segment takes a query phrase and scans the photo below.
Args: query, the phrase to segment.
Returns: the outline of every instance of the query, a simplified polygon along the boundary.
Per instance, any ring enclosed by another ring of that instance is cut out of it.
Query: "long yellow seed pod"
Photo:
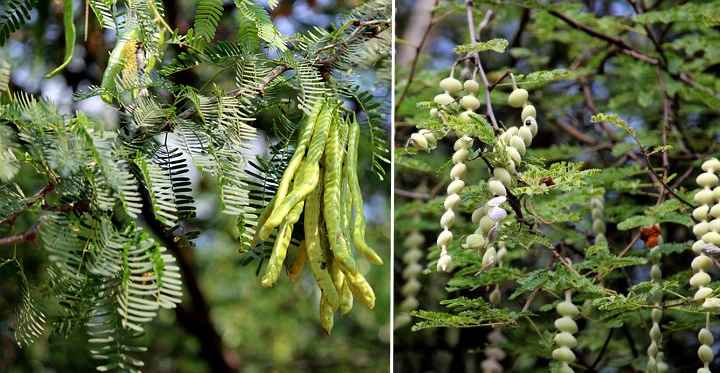
[[[354,296],[364,303],[369,309],[373,309],[375,305],[375,301],[376,297],[372,288],[363,275],[357,272],[346,272],[345,273],[347,281]]]
[[[322,185],[320,185],[306,198],[304,218],[305,247],[308,258],[311,271],[327,302],[335,308],[339,305],[339,297],[329,272],[328,272],[330,260],[325,254],[321,245],[320,227],[321,221],[320,217],[321,213],[321,207]]]
[[[305,156],[308,145],[311,141],[316,123],[324,106],[324,102],[319,102],[315,106],[311,115],[305,122],[298,139],[297,146],[289,163],[284,172],[275,195],[275,199],[281,201],[285,198],[287,194],[292,181]]]
[[[334,121],[330,128],[325,154],[325,162],[326,168],[324,176],[323,214],[328,235],[328,239],[334,256],[339,260],[340,265],[344,271],[354,273],[357,271],[355,261],[351,254],[348,243],[342,228],[341,196],[342,156],[342,150],[340,149],[339,128],[340,122]]]
[[[329,300],[324,293],[321,296],[319,308],[320,317],[320,321],[321,325],[328,335],[330,334],[333,327],[334,321],[334,307],[330,304]]]
[[[319,162],[322,157],[328,135],[328,129],[332,121],[335,112],[335,108],[324,107],[317,115],[312,138],[308,149],[307,156],[298,169],[292,191],[283,199],[277,199],[275,208],[265,223],[260,230],[259,238],[263,239],[267,239],[274,228],[281,224],[284,218],[295,205],[307,197],[317,185],[320,177],[319,166]]]
[[[269,287],[273,286],[279,277],[283,267],[283,265],[292,236],[293,226],[299,219],[304,206],[304,201],[299,201],[292,209],[283,223],[277,238],[275,241],[272,252],[267,265],[265,273],[261,281],[261,285],[265,287]]]
[[[355,218],[352,229],[352,240],[356,250],[366,257],[372,264],[382,265],[383,261],[379,256],[365,241],[365,235],[366,225],[364,215],[364,209],[362,195],[357,174],[357,167],[358,151],[360,135],[360,129],[359,125],[355,120],[350,125],[350,130],[348,144],[348,150],[345,162],[345,169],[347,174],[352,200],[352,205],[355,211]]]
[[[307,260],[307,252],[305,246],[305,241],[303,240],[300,244],[298,248],[298,252],[288,272],[288,276],[292,282],[296,282],[299,278],[301,274]]]

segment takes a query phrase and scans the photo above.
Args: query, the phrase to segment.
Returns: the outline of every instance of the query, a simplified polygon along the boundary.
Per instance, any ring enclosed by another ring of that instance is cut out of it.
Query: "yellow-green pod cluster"
[[[415,133],[411,134],[411,135],[407,145],[411,146],[420,151],[429,151],[435,149],[437,145],[437,139],[436,134],[432,131],[428,129],[422,129]]]
[[[419,262],[423,254],[421,249],[425,242],[424,236],[416,230],[413,230],[404,241],[403,246],[407,249],[403,256],[404,268],[402,274],[405,283],[401,289],[404,300],[399,304],[400,314],[395,317],[394,324],[396,328],[402,327],[410,323],[410,311],[415,310],[419,304],[417,297],[421,287],[418,277],[422,270],[422,268]]]
[[[595,237],[595,244],[606,241],[606,227],[604,217],[604,200],[603,196],[593,196],[590,201],[591,212],[592,222],[592,230]]]
[[[579,330],[575,319],[579,314],[579,310],[577,306],[572,303],[572,291],[565,291],[565,300],[557,304],[556,310],[561,317],[555,320],[554,325],[558,331],[554,337],[555,348],[552,352],[552,358],[560,363],[560,372],[565,373],[571,373],[575,371],[569,366],[577,359],[572,349],[577,346],[577,341],[574,335]]]
[[[304,238],[288,271],[291,280],[297,280],[307,262],[321,292],[319,312],[322,327],[330,334],[335,312],[346,314],[352,309],[354,297],[371,309],[375,305],[375,295],[373,289],[358,269],[354,254],[358,253],[372,263],[382,265],[382,260],[365,241],[365,225],[362,196],[357,175],[357,163],[360,134],[359,124],[354,120],[341,119],[338,103],[327,100],[317,103],[303,125],[294,153],[281,179],[274,197],[259,219],[255,240],[269,240],[277,227],[271,255],[261,280],[262,286],[271,287],[276,283],[282,273],[295,224],[303,217]]]
[[[706,311],[706,327],[700,330],[698,337],[701,344],[698,350],[698,355],[704,366],[698,369],[698,373],[705,373],[710,372],[709,365],[715,356],[710,346],[713,342],[713,337],[709,327],[709,311],[715,311],[720,310],[720,298],[712,296],[713,289],[707,286],[712,280],[707,272],[713,265],[711,258],[702,250],[707,247],[720,247],[720,191],[719,180],[716,174],[720,169],[720,161],[714,157],[704,162],[701,167],[703,171],[696,179],[696,183],[702,188],[694,196],[694,200],[699,206],[693,210],[693,217],[699,222],[693,226],[693,232],[698,239],[693,245],[692,248],[696,255],[691,264],[694,273],[689,282],[692,288],[697,288],[693,298],[696,302],[702,302],[702,306]]]
[[[465,163],[469,156],[473,143],[473,139],[467,136],[461,136],[454,144],[454,152],[452,159],[454,165],[450,173],[452,181],[447,188],[447,196],[444,202],[445,211],[440,220],[440,224],[443,229],[437,239],[437,245],[441,248],[441,253],[437,263],[437,271],[447,271],[452,259],[447,250],[453,236],[451,228],[455,220],[455,210],[460,202],[460,191],[465,187],[465,183],[462,179],[467,169]]]
[[[485,357],[481,364],[483,373],[502,373],[504,370],[501,361],[505,359],[506,355],[505,351],[501,348],[502,344],[506,342],[506,339],[502,332],[500,327],[496,327],[488,336],[488,346],[484,349]]]

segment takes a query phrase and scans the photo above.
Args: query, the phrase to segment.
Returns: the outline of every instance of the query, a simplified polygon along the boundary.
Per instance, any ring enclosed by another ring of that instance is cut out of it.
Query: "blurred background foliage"
[[[243,267],[234,238],[237,233],[230,218],[219,213],[214,182],[193,171],[193,189],[198,202],[196,226],[201,233],[194,251],[186,253],[193,267],[215,329],[221,338],[227,361],[235,369],[248,372],[291,371],[386,371],[389,364],[389,256],[389,177],[381,181],[372,170],[369,157],[361,157],[358,173],[363,183],[368,230],[367,240],[380,254],[387,265],[373,268],[363,259],[359,264],[376,291],[377,301],[374,311],[359,306],[348,316],[337,319],[332,335],[328,336],[321,329],[317,317],[319,294],[308,272],[296,284],[284,279],[271,289],[261,288],[257,276],[257,261]],[[80,101],[73,100],[73,93],[100,83],[109,52],[115,43],[115,34],[101,31],[91,15],[87,36],[78,26],[79,37],[87,40],[77,44],[72,62],[61,74],[50,79],[43,79],[44,74],[61,60],[63,52],[62,1],[38,0],[29,24],[13,34],[0,53],[12,66],[11,87],[44,97],[54,103],[65,113],[80,111],[104,121],[108,129],[117,126],[119,113],[96,97]],[[0,276],[5,280],[0,283],[0,372],[93,371],[95,364],[88,354],[87,336],[80,332],[67,339],[45,337],[25,349],[18,349],[13,337],[13,322],[20,299],[19,272],[17,264],[5,261],[16,255],[29,279],[43,276],[47,261],[46,254],[33,243],[4,248],[0,254]],[[208,341],[202,339],[192,316],[179,317],[171,311],[163,311],[155,321],[147,327],[146,344],[150,349],[142,355],[148,372],[210,372],[209,364],[200,355],[200,346]],[[285,36],[317,27],[326,28],[360,3],[355,1],[313,0],[281,1],[272,13],[273,21]],[[199,87],[211,79],[230,86],[234,75],[232,71],[219,72],[202,66],[174,74],[176,82]],[[165,0],[168,24],[184,33],[191,25],[196,3],[190,0]],[[359,82],[362,88],[389,102],[388,77],[382,72],[368,72]],[[262,117],[255,122],[261,133],[251,152],[266,156],[268,146],[275,141],[272,118]],[[234,4],[226,1],[224,13],[215,40],[233,40],[237,29]],[[43,180],[31,170],[23,169],[15,180],[28,195],[43,187]],[[21,215],[16,222],[17,232],[33,224],[31,217]],[[75,0],[76,25],[81,25],[84,2]],[[370,143],[361,141],[360,154],[369,154]],[[171,48],[165,56],[169,60],[179,52]]]
[[[480,54],[491,85],[500,80],[491,95],[497,119],[506,127],[519,125],[519,111],[506,105],[511,86],[506,73],[525,74],[541,71],[542,82],[521,84],[537,109],[540,129],[525,157],[535,166],[574,161],[575,171],[539,167],[533,171],[544,177],[575,177],[579,183],[522,197],[524,216],[541,234],[530,234],[513,217],[506,230],[509,267],[477,275],[481,257],[458,246],[473,228],[469,213],[488,198],[486,167],[479,158],[468,162],[468,173],[450,250],[459,267],[449,275],[434,270],[439,250],[435,243],[451,164],[453,135],[440,141],[436,149],[428,153],[406,148],[409,137],[420,128],[433,128],[427,105],[441,91],[438,85],[456,60],[455,46],[469,43],[465,2],[438,0],[397,0],[395,148],[395,300],[398,305],[407,299],[404,256],[408,249],[405,239],[416,229],[424,238],[418,309],[465,315],[469,326],[482,323],[485,311],[470,306],[454,311],[440,304],[452,298],[486,299],[497,283],[504,292],[500,315],[512,318],[506,334],[504,369],[513,372],[549,371],[556,290],[554,280],[540,281],[528,280],[535,269],[554,269],[551,247],[578,262],[586,261],[592,241],[589,198],[604,193],[609,253],[632,256],[632,262],[615,268],[599,285],[626,295],[613,298],[583,288],[573,297],[576,304],[592,303],[596,309],[581,318],[575,371],[628,372],[646,369],[649,322],[649,311],[630,307],[629,302],[644,302],[649,286],[649,250],[639,234],[639,227],[659,223],[665,243],[660,246],[659,256],[670,298],[693,296],[686,280],[690,277],[691,209],[668,196],[657,209],[659,190],[635,142],[616,123],[594,123],[590,117],[599,112],[614,112],[627,121],[647,150],[659,150],[649,157],[660,175],[667,170],[668,184],[690,203],[701,161],[718,153],[720,93],[720,1],[606,0],[558,1],[530,0],[482,0],[471,2],[480,41],[501,38],[509,41],[506,53],[484,52]],[[420,319],[396,325],[394,363],[395,372],[481,372],[489,327],[454,328],[451,315],[433,314],[437,328],[410,330]],[[703,315],[692,307],[666,312],[663,321],[663,348],[671,372],[691,372],[702,366],[697,357],[697,329],[704,324]],[[471,75],[470,65],[459,63],[454,75],[462,81]],[[533,324],[516,314],[530,298]],[[596,310],[602,302],[612,310],[604,313]],[[586,266],[582,273],[592,279],[594,272]],[[408,317],[396,306],[396,317]],[[716,370],[720,361],[716,357],[710,368]],[[482,88],[477,97],[484,102]],[[485,114],[484,104],[477,113]]]

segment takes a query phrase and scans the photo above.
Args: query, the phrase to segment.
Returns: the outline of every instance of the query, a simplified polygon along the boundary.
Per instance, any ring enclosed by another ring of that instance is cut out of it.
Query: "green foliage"
[[[19,29],[29,21],[32,8],[36,5],[37,1],[35,0],[10,0],[1,6],[0,7],[0,46],[5,44],[10,35],[11,34]]]
[[[493,51],[499,53],[504,53],[509,43],[506,39],[492,39],[482,42],[478,42],[470,44],[455,46],[455,53],[459,55],[482,52],[485,51]]]

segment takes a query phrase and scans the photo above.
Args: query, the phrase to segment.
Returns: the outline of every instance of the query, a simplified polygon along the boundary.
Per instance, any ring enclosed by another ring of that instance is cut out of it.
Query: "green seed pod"
[[[521,126],[518,132],[518,136],[523,139],[524,142],[526,146],[530,146],[532,142],[533,138],[533,134],[529,126],[522,125],[524,126]]]
[[[698,287],[705,286],[711,282],[711,278],[710,277],[706,272],[702,271],[696,273],[690,278],[689,282],[692,287]]]
[[[713,191],[709,189],[704,189],[697,192],[694,197],[694,201],[699,204],[703,204],[710,205],[714,202],[715,198],[713,194]]]
[[[662,310],[658,308],[654,308],[651,312],[651,317],[653,322],[658,323],[660,322],[662,318],[663,312]]]
[[[469,151],[466,149],[461,149],[456,151],[455,151],[452,157],[452,158],[453,163],[459,163],[463,162],[467,160],[469,156]]]
[[[694,258],[691,264],[692,269],[696,271],[700,271],[701,270],[705,271],[709,270],[712,266],[713,264],[711,258],[703,254],[701,254]]]
[[[485,252],[482,259],[482,267],[489,267],[493,265],[497,262],[496,257],[496,250],[495,248],[491,246]]]
[[[485,207],[482,207],[475,209],[472,214],[471,220],[473,224],[478,224],[482,218],[483,217],[488,214],[487,213],[487,208]]]
[[[656,341],[659,340],[660,336],[661,336],[661,332],[660,328],[658,324],[654,324],[651,328],[649,334],[652,339]]]
[[[466,80],[463,85],[463,86],[465,90],[466,91],[470,93],[475,93],[479,91],[479,83],[474,80]]]
[[[472,148],[473,142],[474,142],[472,138],[468,136],[462,136],[456,140],[453,146],[454,151],[458,151],[462,149],[468,149]]]
[[[491,193],[496,196],[503,196],[507,195],[507,192],[505,187],[504,187],[503,183],[498,180],[494,179],[492,179],[488,181],[488,187]]]
[[[705,328],[703,328],[699,331],[698,336],[698,340],[699,340],[701,344],[711,346],[714,342],[714,337],[712,333],[709,329]]]
[[[484,247],[484,246],[487,242],[487,241],[483,235],[479,234],[472,234],[466,237],[465,247],[471,249],[478,249]]]
[[[652,280],[657,282],[661,280],[662,278],[662,273],[660,268],[659,265],[656,264],[651,267],[650,275]]]
[[[657,371],[657,362],[655,358],[653,357],[649,357],[648,360],[646,367],[646,372],[651,373],[656,373]]]
[[[434,97],[434,102],[439,105],[444,106],[451,104],[455,100],[450,95],[446,93],[441,93],[443,94],[439,94]]]
[[[593,226],[593,231],[596,235],[598,234],[602,234],[606,232],[606,226],[604,221],[602,220],[595,220],[593,223],[592,228]]]
[[[509,141],[510,146],[511,146],[517,150],[520,155],[524,155],[526,151],[525,143],[523,139],[516,135],[515,135],[510,138],[510,143]]]
[[[714,354],[710,346],[704,345],[703,343],[698,349],[698,358],[705,363],[709,363],[713,360],[714,356]]]
[[[702,367],[704,368],[699,368],[697,371],[697,373],[712,373],[712,371],[708,368]]]
[[[490,303],[496,305],[500,303],[502,296],[501,291],[496,287],[491,293],[489,297],[489,299]]]
[[[518,108],[523,107],[527,103],[528,97],[528,91],[524,89],[520,88],[515,88],[508,97],[508,104],[512,107]]]
[[[554,341],[557,345],[570,348],[573,348],[577,346],[577,340],[572,334],[565,332],[559,332],[561,333],[557,333],[554,337]]]
[[[648,295],[648,302],[653,303],[651,304],[656,304],[662,301],[662,297],[663,293],[661,288],[658,286],[656,286],[652,289],[651,289]]]
[[[436,108],[431,108],[429,112],[432,117],[438,117],[439,115],[439,110]]]
[[[467,110],[473,111],[479,108],[480,106],[480,101],[474,95],[470,94],[469,95],[463,96],[460,101],[461,105],[461,106]]]
[[[566,301],[565,301],[558,303],[556,306],[556,310],[561,316],[565,316],[573,318],[577,316],[579,313],[579,309],[572,302]]]
[[[575,373],[575,371],[566,363],[562,363],[562,364],[558,370],[558,373]]]
[[[575,355],[572,350],[567,347],[559,347],[552,351],[552,356],[554,360],[557,360],[562,362],[569,363],[574,362],[576,358]]]
[[[710,207],[707,205],[701,205],[693,210],[692,215],[696,220],[706,220],[708,215],[709,210],[710,212]],[[720,204],[716,204],[713,208],[720,205]],[[720,212],[720,207],[719,207],[717,212]]]
[[[520,165],[522,158],[519,152],[513,147],[506,147],[506,151],[509,157],[514,163],[516,165]]]
[[[650,356],[656,356],[658,351],[658,347],[655,341],[652,341],[649,346],[647,350],[647,354]]]
[[[701,186],[706,188],[710,188],[715,186],[717,185],[719,180],[718,178],[714,173],[710,172],[705,172],[699,175],[698,175],[696,179],[696,183]]]
[[[536,110],[534,106],[530,104],[527,104],[523,109],[521,115],[521,119],[523,123],[524,123],[527,118],[530,117],[536,118]]]
[[[507,169],[500,167],[496,167],[493,171],[493,176],[497,179],[506,187],[510,186],[512,182],[512,178],[510,174],[507,170]]]
[[[577,324],[572,318],[565,316],[556,319],[554,323],[555,326],[558,330],[572,334],[575,334],[578,330]]]
[[[453,94],[457,93],[461,91],[463,87],[462,83],[458,80],[454,78],[450,77],[449,77],[442,80],[441,81],[439,85],[442,90],[449,92],[447,93]]]
[[[459,119],[464,123],[469,124],[467,123],[472,123],[474,119],[473,118],[472,116],[473,112],[469,110],[463,112],[459,115]]]
[[[496,224],[496,222],[486,215],[481,218],[478,224],[478,229],[483,235],[487,236],[490,231]]]

